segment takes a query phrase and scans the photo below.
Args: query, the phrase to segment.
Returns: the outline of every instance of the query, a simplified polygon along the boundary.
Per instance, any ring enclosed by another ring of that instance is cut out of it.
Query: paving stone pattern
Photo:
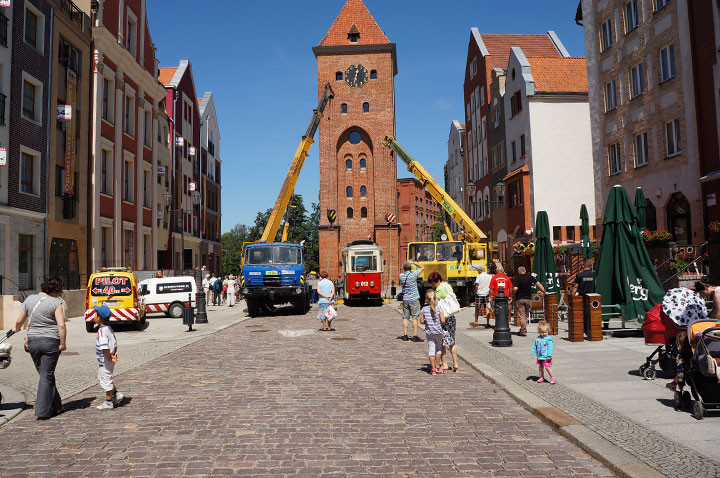
[[[458,343],[460,347],[472,347],[473,352],[481,357],[482,361],[501,372],[554,407],[558,408],[576,419],[601,436],[630,453],[667,476],[677,477],[698,476],[720,476],[720,463],[698,454],[695,450],[668,439],[662,435],[639,424],[587,397],[559,383],[554,386],[537,386],[534,380],[527,380],[531,376],[537,377],[537,369],[520,363],[495,349],[487,343],[470,337],[466,334],[458,334]]]
[[[339,476],[349,475],[438,476],[613,476],[606,468],[562,437],[466,365],[459,373],[431,376],[425,372],[427,344],[400,341],[395,337],[401,325],[396,313],[388,307],[365,309],[340,306],[336,332],[320,332],[315,315],[255,318],[195,342],[117,377],[117,384],[127,397],[122,407],[104,413],[95,409],[101,391],[96,386],[71,398],[69,411],[49,421],[37,421],[28,413],[3,426],[0,447],[4,477],[35,476],[71,477],[124,476],[138,477],[232,475]]]

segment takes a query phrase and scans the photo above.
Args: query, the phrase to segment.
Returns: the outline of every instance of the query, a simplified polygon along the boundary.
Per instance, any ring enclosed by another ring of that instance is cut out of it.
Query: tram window
[[[377,271],[377,256],[352,256],[352,268],[353,272],[358,272]]]

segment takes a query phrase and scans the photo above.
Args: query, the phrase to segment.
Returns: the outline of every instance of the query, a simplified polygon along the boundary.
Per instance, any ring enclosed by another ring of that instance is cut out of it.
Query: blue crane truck
[[[263,310],[272,312],[276,305],[291,303],[294,307],[297,314],[304,314],[310,309],[310,287],[305,282],[303,247],[299,244],[283,242],[281,243],[249,243],[245,244],[242,266],[241,287],[247,303],[248,312],[251,317],[257,316]]]

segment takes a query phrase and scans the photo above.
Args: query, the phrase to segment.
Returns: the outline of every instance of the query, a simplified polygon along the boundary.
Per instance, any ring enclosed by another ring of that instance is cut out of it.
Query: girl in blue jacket
[[[552,337],[549,334],[550,327],[548,322],[543,320],[538,323],[538,329],[539,335],[534,341],[533,346],[531,351],[531,355],[537,356],[537,365],[538,363],[540,377],[537,381],[539,384],[545,382],[544,371],[547,371],[550,377],[550,384],[556,384],[556,380],[551,369],[552,365],[553,343]]]

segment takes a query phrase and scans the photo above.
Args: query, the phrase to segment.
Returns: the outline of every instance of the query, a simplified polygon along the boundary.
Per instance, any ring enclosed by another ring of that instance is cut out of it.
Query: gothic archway
[[[671,197],[666,208],[667,222],[669,231],[672,235],[675,242],[679,244],[690,244],[692,241],[691,230],[691,223],[690,204],[686,197],[680,192],[676,192]]]

